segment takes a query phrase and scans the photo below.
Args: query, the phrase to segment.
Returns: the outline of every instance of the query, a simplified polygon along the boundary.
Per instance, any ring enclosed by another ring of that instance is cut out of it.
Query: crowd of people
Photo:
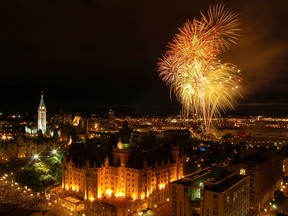
[[[26,209],[33,210],[38,210],[43,209],[44,205],[45,207],[46,200],[44,196],[38,193],[33,193],[32,190],[26,187],[22,187],[18,185],[18,183],[14,181],[12,177],[7,174],[6,174],[0,178],[0,203],[9,203],[16,204]]]

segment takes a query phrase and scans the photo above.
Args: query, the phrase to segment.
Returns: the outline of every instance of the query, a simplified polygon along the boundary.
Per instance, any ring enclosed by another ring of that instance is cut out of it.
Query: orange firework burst
[[[235,96],[240,95],[241,79],[238,68],[231,64],[221,64],[217,57],[221,52],[230,48],[231,44],[236,43],[239,29],[239,23],[237,19],[238,15],[229,10],[225,10],[224,5],[220,4],[214,6],[210,6],[207,17],[201,12],[202,18],[198,22],[195,18],[192,22],[188,20],[179,31],[180,31],[169,45],[169,49],[159,62],[158,67],[159,75],[165,83],[169,85],[183,107],[184,113],[187,115],[191,114],[199,118],[203,119],[207,129],[209,129],[212,118],[216,116],[220,116],[220,112],[224,111],[228,108],[234,108],[235,100]]]
[[[208,11],[208,16],[205,16],[205,14],[201,12],[202,18],[202,23],[206,25],[207,25],[210,30],[212,35],[214,35],[214,36],[222,50],[226,50],[230,48],[231,44],[236,44],[236,42],[239,36],[239,32],[240,30],[239,26],[240,24],[238,20],[238,14],[233,12],[233,11],[225,9],[224,5],[222,4],[218,4],[213,7],[211,5]]]

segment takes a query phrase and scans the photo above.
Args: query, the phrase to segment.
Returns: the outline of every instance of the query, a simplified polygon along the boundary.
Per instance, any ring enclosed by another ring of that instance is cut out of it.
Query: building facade
[[[282,179],[283,172],[283,160],[282,153],[278,152],[276,148],[267,149],[259,150],[255,153],[242,158],[239,160],[234,162],[230,165],[229,169],[237,172],[242,175],[248,175],[250,178],[250,203],[251,207],[257,208],[261,208],[271,199],[273,199],[274,191],[280,188]]]
[[[208,180],[211,176],[211,172],[212,172],[210,168],[206,168],[206,169],[190,174],[178,180],[174,181],[169,184],[169,216],[185,216],[192,215],[198,212],[199,214],[200,205],[199,201],[200,201],[201,190],[204,186],[204,181]]]
[[[224,175],[228,172],[228,168],[227,164],[215,164],[211,167],[208,167],[204,169],[187,175],[183,178],[169,183],[169,216],[182,216],[195,215],[199,215],[200,211],[200,201],[204,202],[201,196],[203,196],[203,190],[206,182],[220,177]]]
[[[228,171],[219,177],[205,182],[204,188],[202,192],[200,204],[200,215],[203,216],[245,216],[249,214],[249,210],[250,206],[249,199],[250,190],[249,185],[249,176],[244,176],[232,171]]]
[[[99,205],[105,208],[111,206],[111,212],[120,211],[119,215],[128,215],[134,213],[138,213],[147,208],[154,208],[168,200],[169,194],[168,183],[183,177],[183,159],[179,147],[175,146],[162,146],[156,149],[142,151],[139,147],[131,145],[129,130],[124,128],[119,137],[119,141],[116,147],[112,148],[112,155],[101,152],[100,149],[95,149],[94,155],[86,156],[94,151],[89,149],[89,145],[81,143],[72,143],[67,155],[63,162],[62,183],[62,187],[66,192],[73,192],[78,196],[88,201],[87,207],[95,211],[100,209]]]

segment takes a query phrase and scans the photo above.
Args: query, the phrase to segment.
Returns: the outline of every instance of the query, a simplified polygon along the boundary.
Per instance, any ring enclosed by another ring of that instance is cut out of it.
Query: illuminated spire
[[[44,101],[43,91],[42,90],[41,95],[40,103],[38,111],[41,110],[45,109],[46,111],[46,107]]]
[[[41,91],[41,95],[40,104],[38,110],[38,130],[41,130],[43,134],[46,132],[46,111],[47,113],[46,107],[44,101],[43,91],[42,93]]]

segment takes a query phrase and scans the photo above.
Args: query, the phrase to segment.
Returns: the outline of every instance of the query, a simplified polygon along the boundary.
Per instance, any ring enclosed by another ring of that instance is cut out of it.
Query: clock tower
[[[43,91],[42,93],[41,91],[41,97],[40,104],[38,110],[38,130],[41,130],[44,135],[46,131],[46,111],[47,113],[46,107],[44,101]]]

